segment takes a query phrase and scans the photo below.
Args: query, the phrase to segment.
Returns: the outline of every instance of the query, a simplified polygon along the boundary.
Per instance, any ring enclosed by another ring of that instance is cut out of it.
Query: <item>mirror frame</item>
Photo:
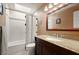
[[[46,30],[49,31],[79,31],[79,29],[48,29],[48,16],[46,16]]]
[[[79,29],[72,29],[74,28],[70,29],[48,29],[48,15],[54,12],[56,12],[54,11],[52,12],[47,14],[46,19],[46,30],[49,31],[79,31]],[[56,10],[56,11],[59,10],[64,7],[69,5],[73,3],[70,3],[66,5]]]

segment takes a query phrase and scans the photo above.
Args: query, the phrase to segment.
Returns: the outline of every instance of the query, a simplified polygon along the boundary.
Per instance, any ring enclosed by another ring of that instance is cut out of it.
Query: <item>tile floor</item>
[[[29,51],[25,50],[25,45],[23,44],[24,45],[20,45],[9,47],[8,50],[8,55],[33,55],[35,53],[30,54],[32,53],[29,53]]]

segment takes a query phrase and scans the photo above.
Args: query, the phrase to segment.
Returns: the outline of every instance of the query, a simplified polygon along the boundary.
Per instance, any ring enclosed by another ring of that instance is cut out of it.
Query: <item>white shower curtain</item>
[[[27,15],[26,18],[26,45],[25,43],[26,51],[27,55],[34,55],[34,50],[35,52],[34,48],[35,50],[35,46],[34,33],[34,29],[33,16],[31,15]]]
[[[33,16],[31,15],[26,15],[26,45],[30,43],[33,43],[34,42],[34,38],[33,29]]]

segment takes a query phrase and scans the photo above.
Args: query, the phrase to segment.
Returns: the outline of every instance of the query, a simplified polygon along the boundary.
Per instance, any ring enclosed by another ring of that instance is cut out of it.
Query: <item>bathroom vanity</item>
[[[76,47],[76,43],[77,44],[79,44],[79,42],[71,40],[67,39],[69,40],[65,39],[63,39],[61,38],[57,39],[52,37],[51,39],[46,37],[49,37],[46,35],[38,35],[40,36],[36,36],[35,39],[36,46],[35,49],[35,54],[38,55],[75,55],[79,54],[79,49],[78,45]],[[55,40],[56,40],[56,41],[55,42]],[[71,44],[71,42],[72,42],[72,43]]]
[[[1,50],[2,46],[1,48],[2,44],[2,27],[0,27],[0,56],[1,54]]]

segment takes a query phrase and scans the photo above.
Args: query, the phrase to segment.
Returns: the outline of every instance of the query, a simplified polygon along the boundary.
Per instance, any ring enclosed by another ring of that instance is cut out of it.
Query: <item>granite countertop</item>
[[[39,36],[35,36],[50,43],[55,44],[61,47],[65,48],[74,52],[79,53],[79,41],[75,40],[68,39],[62,38],[57,38],[52,37],[51,41],[49,38],[47,40],[47,37],[50,37],[47,35],[37,35]],[[53,41],[53,39],[54,39],[54,40]],[[55,40],[56,39],[56,42]],[[58,41],[57,42],[57,40],[58,40]]]

